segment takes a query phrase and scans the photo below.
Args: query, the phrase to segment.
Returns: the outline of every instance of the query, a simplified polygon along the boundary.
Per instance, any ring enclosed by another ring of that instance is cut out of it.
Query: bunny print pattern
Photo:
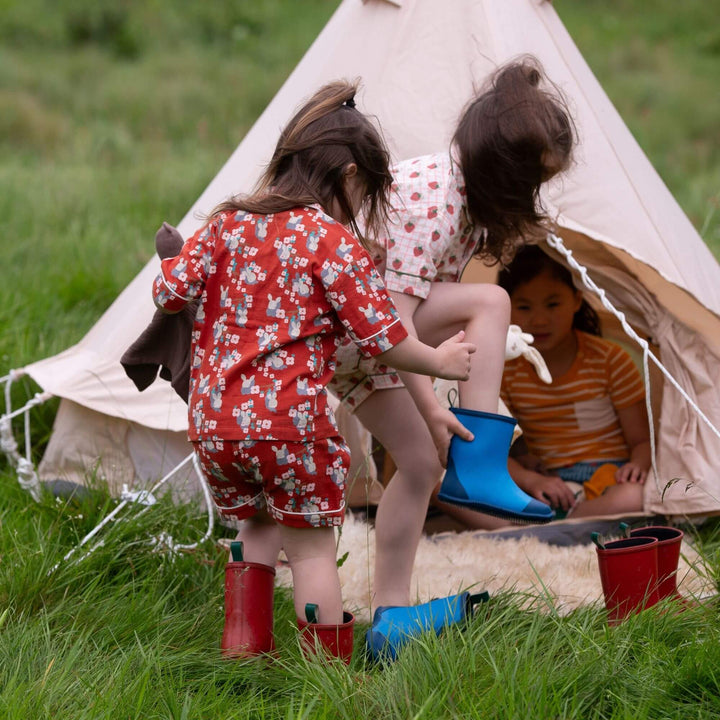
[[[327,400],[327,385],[335,369],[335,353],[340,340],[347,332],[365,356],[371,357],[387,350],[408,336],[369,255],[342,225],[313,205],[266,216],[236,211],[220,214],[186,241],[179,256],[164,260],[152,291],[157,306],[171,312],[179,311],[186,303],[200,299],[194,326],[189,405],[189,439],[315,440],[338,435],[336,423]]]

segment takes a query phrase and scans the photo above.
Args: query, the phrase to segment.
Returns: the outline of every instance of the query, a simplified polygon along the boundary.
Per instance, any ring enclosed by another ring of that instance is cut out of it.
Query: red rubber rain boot
[[[677,599],[683,601],[684,599],[677,589],[677,572],[682,541],[684,536],[684,532],[676,528],[665,526],[649,526],[630,531],[630,537],[655,537],[658,541],[657,551],[658,559],[658,595],[660,600],[667,598]]]
[[[317,622],[317,612],[318,608],[317,604],[308,603],[305,609],[307,620],[297,619],[298,628],[300,632],[300,639],[303,650],[307,653],[316,653],[319,644],[327,655],[341,659],[346,665],[350,665],[353,649],[353,632],[355,620],[354,616],[348,612],[343,612],[343,623],[339,625],[327,624],[321,624]]]
[[[606,607],[608,611],[608,624],[612,626],[619,624],[629,615],[656,604],[659,600],[657,590],[658,580],[657,539],[649,537],[636,537],[607,542],[603,547],[596,547],[600,574]]]
[[[275,569],[263,564],[243,561],[242,550],[242,542],[231,542],[232,561],[227,563],[225,571],[225,623],[221,643],[222,655],[231,658],[249,657],[269,653],[274,650],[273,624],[273,598]]]

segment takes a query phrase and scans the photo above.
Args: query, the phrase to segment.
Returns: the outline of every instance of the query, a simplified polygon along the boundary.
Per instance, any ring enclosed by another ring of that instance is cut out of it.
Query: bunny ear
[[[523,350],[522,354],[527,360],[533,364],[538,375],[542,381],[548,384],[552,383],[552,377],[542,356],[536,348],[528,346]]]
[[[155,237],[156,252],[161,259],[177,256],[181,251],[183,244],[183,240],[182,236],[177,229],[164,221],[162,225],[158,230]]]

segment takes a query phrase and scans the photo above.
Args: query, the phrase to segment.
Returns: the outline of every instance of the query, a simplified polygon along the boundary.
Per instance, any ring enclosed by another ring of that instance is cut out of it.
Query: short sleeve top
[[[334,371],[336,349],[346,332],[367,357],[386,351],[408,335],[368,253],[346,229],[317,207],[305,207],[266,216],[239,211],[222,213],[188,239],[177,257],[164,260],[152,290],[157,307],[176,312],[189,302],[200,300],[194,325],[189,402],[189,439],[266,439],[309,440],[337,435],[337,426],[327,399],[326,386]]]
[[[644,385],[640,373],[628,353],[618,345],[603,338],[576,331],[579,351],[569,371],[548,385],[541,381],[531,363],[522,356],[506,362],[500,396],[521,427],[530,451],[539,457],[548,469],[570,466],[578,462],[627,459],[630,453],[619,422],[617,411],[641,401],[645,398]]]
[[[373,257],[384,278],[389,290],[408,294],[424,299],[428,297],[432,282],[457,282],[483,236],[484,230],[471,225],[467,211],[464,181],[459,165],[448,152],[422,156],[401,162],[392,169],[394,181],[391,201],[394,209],[385,233],[376,239]]]

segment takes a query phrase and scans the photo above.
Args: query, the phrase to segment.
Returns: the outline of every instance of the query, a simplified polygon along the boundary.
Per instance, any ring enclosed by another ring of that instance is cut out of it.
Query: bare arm
[[[630,482],[644,483],[651,464],[651,453],[647,412],[644,401],[640,401],[631,406],[617,411],[620,424],[626,441],[630,449],[630,461],[619,468],[616,474],[617,483]]]
[[[378,355],[382,362],[403,371],[453,380],[467,380],[470,370],[470,355],[476,351],[475,344],[463,342],[465,331],[460,331],[436,348],[424,344],[414,336],[410,335],[390,349]]]

